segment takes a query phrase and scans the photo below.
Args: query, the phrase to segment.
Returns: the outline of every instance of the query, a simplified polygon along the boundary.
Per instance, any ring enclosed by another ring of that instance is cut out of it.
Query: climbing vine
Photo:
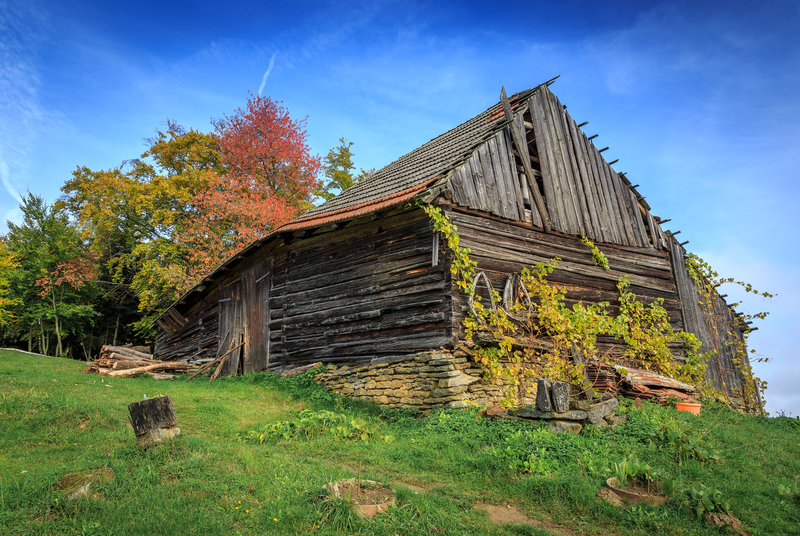
[[[595,244],[584,235],[582,234],[581,240],[583,244],[590,248],[593,258],[595,265],[602,268],[607,271],[610,269],[608,261],[606,257]]]
[[[718,354],[722,337],[728,339],[727,345],[734,347],[736,357],[731,359],[740,371],[742,382],[741,396],[747,407],[763,409],[763,395],[767,386],[767,382],[754,375],[748,356],[748,338],[751,333],[748,322],[753,319],[765,319],[769,313],[763,312],[734,316],[739,328],[730,320],[731,316],[720,310],[715,289],[724,283],[732,283],[740,286],[747,292],[770,300],[777,295],[755,289],[751,284],[731,278],[722,277],[704,260],[691,252],[685,259],[687,271],[695,284],[700,297],[699,304],[704,312],[705,322],[714,340],[715,348],[710,349],[706,354]],[[728,402],[726,393],[712,391],[710,395]],[[736,314],[735,309],[741,302],[727,304],[728,313]],[[765,362],[769,358],[755,357],[756,361]],[[752,348],[750,354],[756,356],[756,351]],[[737,337],[737,332],[742,334]]]
[[[467,339],[476,342],[474,357],[483,367],[487,379],[496,385],[505,387],[503,403],[508,406],[520,402],[533,388],[529,378],[542,377],[569,382],[586,388],[587,384],[583,368],[575,358],[611,361],[609,354],[601,355],[597,347],[597,336],[608,335],[626,343],[625,358],[639,362],[643,368],[671,376],[688,383],[697,384],[703,379],[705,368],[704,363],[697,353],[700,343],[693,334],[672,331],[661,299],[646,306],[629,290],[630,284],[624,275],[619,281],[619,315],[611,316],[609,303],[604,302],[588,305],[582,303],[566,306],[566,290],[547,282],[547,276],[557,268],[560,259],[555,258],[522,271],[520,275],[510,277],[502,296],[493,288],[487,276],[477,270],[477,264],[469,258],[470,249],[461,247],[456,227],[438,207],[419,203],[432,220],[434,229],[444,235],[453,258],[450,268],[457,284],[469,297],[470,313],[463,322]],[[669,349],[669,344],[682,342],[688,356],[683,364],[675,362]],[[592,249],[593,259],[598,266],[608,269],[608,260],[593,243],[584,237],[584,244]],[[486,288],[484,293],[477,292],[481,283]]]

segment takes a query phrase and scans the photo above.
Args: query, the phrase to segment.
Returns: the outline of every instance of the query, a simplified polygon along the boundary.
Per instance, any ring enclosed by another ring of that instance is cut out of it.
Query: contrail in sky
[[[268,77],[274,65],[274,61],[277,54],[277,50],[272,56],[270,60],[268,68],[264,74],[262,81],[257,94],[259,97],[263,90],[266,83]]]

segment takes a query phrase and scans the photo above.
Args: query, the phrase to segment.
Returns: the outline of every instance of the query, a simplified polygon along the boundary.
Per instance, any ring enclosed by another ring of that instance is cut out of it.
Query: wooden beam
[[[535,206],[541,217],[545,231],[548,233],[552,232],[551,224],[543,200],[536,184],[533,178],[534,176],[530,161],[526,158],[521,158],[524,167],[526,171],[525,174],[528,180],[530,189],[535,201]],[[523,146],[527,151],[527,144],[523,144],[523,140],[514,123],[514,118],[504,86],[501,88],[501,102],[506,118],[511,124],[511,131],[514,143],[517,147],[519,151],[523,151]]]
[[[560,76],[561,75],[557,75],[557,76],[549,80],[542,85],[548,86],[553,84]]]

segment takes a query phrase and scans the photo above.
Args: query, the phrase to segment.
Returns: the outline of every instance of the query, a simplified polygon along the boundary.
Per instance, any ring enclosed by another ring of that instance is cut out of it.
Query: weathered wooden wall
[[[278,250],[274,259],[274,278],[270,306],[270,362],[282,367],[297,366],[313,362],[339,363],[365,361],[377,356],[405,354],[439,347],[450,342],[450,317],[449,272],[445,271],[444,262],[432,266],[434,237],[431,224],[424,212],[415,207],[409,210],[397,209],[374,220],[368,216],[350,222],[344,229],[330,232],[330,225],[308,238],[295,239],[289,247]]]
[[[527,185],[519,178],[512,149],[513,144],[508,126],[485,143],[460,167],[456,171],[449,181],[453,199],[459,205],[486,212],[515,221],[526,221],[524,198],[527,198]]]
[[[210,292],[188,310],[183,313],[186,323],[174,331],[170,331],[161,326],[157,333],[154,352],[158,359],[167,360],[189,357],[195,355],[199,357],[216,355],[218,324],[219,319],[218,308],[218,292]]]
[[[218,274],[206,288],[192,293],[185,297],[183,302],[172,307],[171,311],[183,317],[185,324],[181,327],[165,325],[163,321],[159,322],[154,352],[157,359],[170,360],[192,357],[212,357],[218,355],[218,348],[222,348],[222,354],[230,348],[232,339],[239,340],[245,333],[247,325],[247,306],[241,299],[242,293],[243,275],[257,266],[266,267],[273,250],[282,245],[278,239],[268,244],[254,248],[249,255],[243,256],[226,270]],[[227,361],[225,371],[230,372],[239,370],[241,358],[246,354],[238,349]],[[269,290],[258,284],[259,292],[266,292],[264,299],[268,296]],[[250,362],[249,359],[242,363],[243,370],[245,364]],[[255,284],[251,277],[250,283]],[[253,368],[248,366],[248,372]]]
[[[692,279],[685,264],[685,251],[672,237],[669,242],[676,282],[682,306],[681,312],[686,330],[695,334],[702,343],[700,353],[714,351],[707,360],[706,379],[716,389],[725,393],[731,398],[738,401],[742,399],[743,379],[740,367],[749,365],[746,349],[738,356],[737,351],[743,338],[742,332],[744,328],[736,316],[716,291],[712,292],[711,303],[707,310],[701,306],[702,297],[698,286]],[[755,387],[748,385],[748,390]]]
[[[611,312],[617,312],[613,306],[618,299],[617,280],[626,273],[631,283],[631,289],[645,304],[662,297],[673,329],[682,329],[682,321],[679,300],[668,253],[650,248],[634,248],[604,245],[602,251],[608,259],[610,271],[595,266],[590,249],[576,237],[547,234],[531,228],[529,224],[506,222],[498,218],[490,219],[480,214],[452,205],[448,215],[458,229],[461,246],[471,249],[470,258],[477,262],[479,270],[486,273],[495,289],[501,293],[510,274],[518,273],[524,268],[559,257],[558,267],[547,279],[566,289],[566,303],[571,305],[580,301],[591,303],[606,301],[612,304]],[[463,338],[462,322],[468,310],[467,297],[453,286],[453,292],[456,297],[453,318],[453,331]],[[601,337],[599,346],[605,351],[622,348],[623,342]],[[676,345],[672,350],[677,360],[685,358],[682,347]]]
[[[476,149],[469,159],[456,169],[448,182],[454,202],[463,207],[485,212],[513,221],[529,221],[541,228],[542,223],[535,205],[530,211],[529,184],[534,184],[543,198],[553,230],[576,236],[584,235],[599,242],[642,248],[666,249],[665,237],[648,205],[626,178],[614,171],[591,141],[583,132],[548,88],[542,85],[516,112],[514,120]],[[523,174],[522,159],[530,160],[534,176],[531,182]],[[516,147],[512,141],[511,128],[516,128],[524,142],[523,147]]]
[[[425,180],[441,178],[432,192],[445,191],[445,199],[438,198],[458,229],[461,241],[497,290],[502,291],[510,274],[559,256],[559,267],[547,279],[565,288],[567,304],[607,302],[618,301],[617,280],[627,274],[633,291],[645,304],[661,297],[674,329],[695,332],[707,348],[719,350],[707,369],[710,383],[732,395],[743,388],[731,341],[741,338],[741,331],[714,330],[712,324],[735,324],[735,317],[715,294],[714,313],[706,316],[697,305],[697,292],[685,271],[682,248],[663,233],[647,202],[622,174],[616,173],[550,90],[544,85],[514,101],[515,112],[501,110],[479,124],[489,125],[507,112],[514,119],[476,133],[474,128],[456,128],[439,141],[437,152],[426,151],[409,173],[421,173],[444,160],[451,168]],[[461,323],[468,309],[466,295],[456,287],[449,273],[450,254],[433,233],[431,223],[422,210],[409,203],[391,208],[371,208],[379,211],[339,221],[341,214],[323,213],[246,248],[182,301],[159,318],[155,353],[160,359],[215,355],[242,341],[246,343],[225,365],[224,374],[294,367],[318,361],[337,364],[364,362],[381,357],[410,355],[453,344],[465,334]],[[609,260],[610,271],[595,266],[590,249],[580,242],[582,234],[595,241]],[[623,342],[601,337],[600,349],[621,355]],[[537,191],[544,201],[543,214],[551,224],[553,233],[543,233],[545,223],[532,199]],[[380,190],[387,185],[371,184],[388,199],[396,192]],[[676,359],[685,357],[681,346],[671,348]],[[372,201],[376,193],[368,190],[363,197]]]

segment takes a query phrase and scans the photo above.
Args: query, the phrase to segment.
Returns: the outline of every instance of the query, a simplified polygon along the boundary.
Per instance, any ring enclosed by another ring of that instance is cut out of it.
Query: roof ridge
[[[481,112],[401,156],[321,205],[303,214],[299,219],[303,219],[341,210],[352,206],[379,199],[414,186],[420,182],[435,176],[445,174],[473,151],[479,145],[505,124],[501,103],[498,101]],[[535,92],[539,85],[513,94],[509,99],[513,109],[518,107],[527,97]]]

